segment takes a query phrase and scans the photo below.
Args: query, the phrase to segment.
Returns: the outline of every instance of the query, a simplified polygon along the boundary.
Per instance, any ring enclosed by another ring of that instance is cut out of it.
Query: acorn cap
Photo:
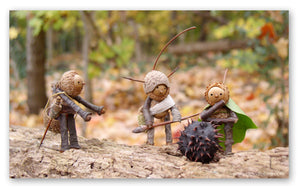
[[[167,86],[169,89],[169,82],[168,78],[165,74],[161,72],[156,70],[152,70],[145,76],[144,83],[144,90],[146,94],[150,93],[151,92],[155,89],[155,87],[161,84],[163,84]]]

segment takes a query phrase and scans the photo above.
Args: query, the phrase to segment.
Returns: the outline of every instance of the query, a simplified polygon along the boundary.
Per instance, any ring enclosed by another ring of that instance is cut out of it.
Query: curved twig
[[[127,79],[133,81],[144,83],[145,81],[140,80],[127,77],[123,76],[122,77],[122,78]]]
[[[163,48],[160,52],[156,59],[152,70],[155,70],[155,68],[159,58],[164,50],[168,47],[169,44],[182,34],[190,30],[195,29],[197,28],[194,26],[189,28],[188,28],[183,31],[179,33],[170,40]]]

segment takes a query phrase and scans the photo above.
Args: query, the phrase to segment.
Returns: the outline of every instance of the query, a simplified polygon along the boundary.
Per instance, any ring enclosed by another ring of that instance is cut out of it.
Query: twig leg
[[[233,124],[231,123],[226,123],[224,127],[225,139],[225,148],[226,146],[225,154],[230,154],[232,151],[232,146],[234,142],[233,139],[233,135],[232,130]]]
[[[69,137],[70,143],[70,148],[80,149],[81,148],[78,143],[77,135],[76,131],[75,122],[74,116],[73,114],[69,114],[68,117],[68,126],[70,138]]]
[[[148,130],[147,133],[147,144],[152,145],[154,145],[154,128],[152,128]]]
[[[166,142],[166,144],[172,144],[173,140],[172,137],[171,124],[166,124],[165,127]],[[165,123],[167,121],[170,121],[170,114],[168,113],[164,119]]]
[[[64,151],[69,149],[68,139],[68,135],[67,120],[67,114],[61,114],[58,119],[60,123],[61,139],[61,150],[59,151],[63,152],[64,152]]]

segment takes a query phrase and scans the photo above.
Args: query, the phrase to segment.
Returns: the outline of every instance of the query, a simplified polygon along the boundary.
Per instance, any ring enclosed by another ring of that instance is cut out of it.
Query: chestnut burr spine
[[[218,143],[219,143],[218,138],[215,136],[219,136],[219,135],[214,125],[209,122],[204,122],[192,121],[194,122],[189,122],[189,124],[182,132],[181,130],[181,135],[179,138],[179,142],[177,143],[179,146],[178,148],[181,152],[183,154],[190,160],[193,161],[198,161],[204,163],[208,163],[213,160],[214,157],[216,152],[221,149],[221,148]]]

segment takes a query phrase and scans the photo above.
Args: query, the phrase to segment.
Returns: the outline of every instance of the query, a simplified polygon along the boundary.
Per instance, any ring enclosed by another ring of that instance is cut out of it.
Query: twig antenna
[[[163,51],[167,48],[169,44],[182,34],[190,30],[195,29],[197,28],[194,26],[189,28],[188,28],[179,33],[170,40],[163,48],[160,52],[155,61],[154,66],[153,64],[153,69],[151,70],[155,70],[155,68],[157,64],[158,60],[160,57]]]
[[[225,84],[227,74],[228,70],[228,68],[226,68],[223,79],[223,84]]]
[[[135,79],[128,77],[122,76],[122,78],[127,79],[133,81],[144,83],[144,81],[136,79]]]

